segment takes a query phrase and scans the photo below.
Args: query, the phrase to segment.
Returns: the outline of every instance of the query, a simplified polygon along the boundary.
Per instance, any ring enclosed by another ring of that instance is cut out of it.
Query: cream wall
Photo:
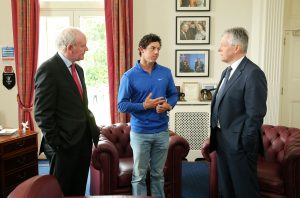
[[[287,30],[299,30],[300,28],[300,1],[298,0],[286,0],[285,3],[285,18],[284,29]]]
[[[176,85],[181,86],[182,82],[216,83],[217,83],[223,70],[227,66],[220,61],[218,51],[219,41],[224,30],[231,27],[242,26],[248,30],[250,35],[250,43],[248,57],[251,58],[252,51],[251,44],[252,40],[251,36],[252,26],[252,0],[241,0],[211,1],[211,11],[195,12],[176,12],[175,3],[177,1],[145,0],[133,0],[134,4],[133,27],[134,27],[133,36],[134,56],[133,60],[136,61],[139,57],[137,49],[139,41],[143,35],[150,33],[158,34],[162,40],[162,47],[158,61],[160,64],[168,66],[172,71],[175,78],[175,49],[210,49],[209,77],[176,77],[175,80]],[[210,16],[210,45],[176,45],[176,34],[175,30],[176,26],[176,16]]]
[[[17,96],[17,84],[13,89],[9,90],[4,87],[2,83],[2,75],[4,68],[4,66],[9,65],[15,66],[14,61],[3,61],[0,58],[0,72],[1,78],[0,76],[1,81],[0,88],[0,125],[4,125],[4,126],[16,128],[18,127]],[[13,46],[12,22],[11,9],[11,5],[10,0],[1,0],[0,17],[0,48],[7,46]],[[15,68],[14,66],[14,71],[16,71]]]

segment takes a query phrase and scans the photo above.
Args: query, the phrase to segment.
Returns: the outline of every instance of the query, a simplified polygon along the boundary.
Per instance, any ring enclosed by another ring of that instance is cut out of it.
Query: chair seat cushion
[[[119,161],[119,172],[118,181],[119,179],[118,185],[121,187],[126,187],[131,185],[132,174],[133,168],[133,158],[120,158]]]
[[[265,191],[274,193],[279,194],[284,194],[284,184],[282,176],[281,168],[281,164],[276,162],[268,162],[263,160],[259,160],[257,165],[258,177],[259,184],[260,188],[261,191]]]

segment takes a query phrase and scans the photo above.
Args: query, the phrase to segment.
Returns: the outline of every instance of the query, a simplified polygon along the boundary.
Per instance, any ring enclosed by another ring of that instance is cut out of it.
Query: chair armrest
[[[167,159],[165,167],[165,181],[167,182],[171,182],[172,180],[171,186],[172,192],[173,190],[174,195],[181,195],[181,187],[182,167],[182,161],[187,155],[190,149],[189,144],[187,140],[173,132],[170,132],[169,137],[169,147]]]
[[[300,197],[300,149],[300,130],[298,135],[297,133],[297,137],[293,137],[293,140],[292,140],[287,143],[286,143],[284,156],[283,163],[283,177],[284,177],[286,193],[287,197],[296,198],[296,197]]]
[[[181,136],[171,131],[170,130],[169,141],[169,153],[171,153],[175,155],[174,157],[178,158],[178,159],[182,160],[188,155],[190,148],[189,144],[186,139],[185,139]]]
[[[217,169],[217,158],[216,151],[214,151],[210,153],[209,172],[210,170],[209,179],[209,198],[217,198],[218,196],[218,186]]]
[[[102,170],[105,168],[104,165],[105,162],[110,162],[110,164],[119,164],[119,156],[118,152],[113,143],[104,136],[102,135],[100,135],[100,136],[97,148],[94,147],[92,153],[91,161],[94,168],[98,170]],[[117,168],[118,170],[118,167],[114,167]]]
[[[101,180],[103,185],[99,186],[95,186],[95,184],[91,184],[91,194],[95,195],[96,194],[109,194],[112,190],[116,188],[119,171],[119,155],[117,150],[113,143],[107,139],[104,135],[101,134],[99,140],[97,148],[94,147],[92,152],[91,161],[91,181],[98,181],[99,184]]]

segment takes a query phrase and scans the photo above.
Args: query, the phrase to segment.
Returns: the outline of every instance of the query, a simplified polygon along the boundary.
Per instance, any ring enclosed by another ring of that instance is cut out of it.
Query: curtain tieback
[[[24,111],[31,112],[33,107],[32,103],[30,106],[26,106],[22,103],[20,99],[20,95],[18,93],[17,98],[18,104],[20,108]]]

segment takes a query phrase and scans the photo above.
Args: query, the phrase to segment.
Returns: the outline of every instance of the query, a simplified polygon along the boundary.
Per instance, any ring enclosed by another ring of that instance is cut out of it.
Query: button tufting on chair
[[[257,164],[258,178],[261,196],[263,198],[296,198],[300,197],[300,129],[296,128],[281,126],[263,125],[261,128],[261,133],[263,138],[263,142],[265,153],[265,157],[260,157]],[[218,198],[217,188],[217,169],[216,152],[211,153],[210,174],[209,198]]]

